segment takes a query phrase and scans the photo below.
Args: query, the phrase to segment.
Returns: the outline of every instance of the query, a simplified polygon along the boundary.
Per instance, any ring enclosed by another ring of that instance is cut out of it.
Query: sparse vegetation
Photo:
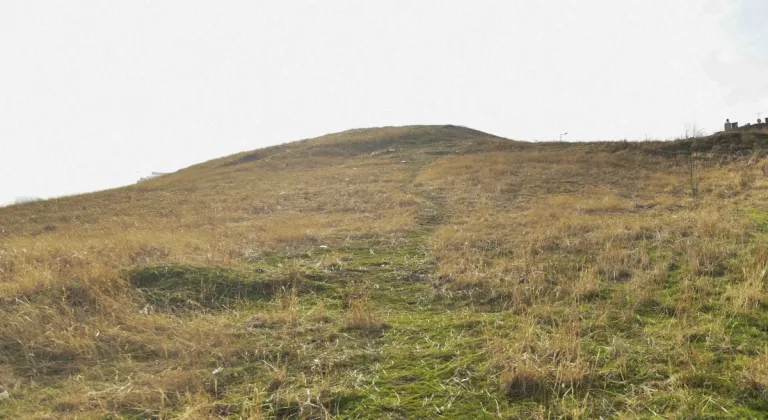
[[[0,208],[0,401],[0,417],[75,418],[331,418],[414,418],[677,417],[760,418],[768,414],[768,299],[766,293],[768,258],[768,180],[765,175],[768,134],[736,133],[673,142],[528,144],[501,139],[466,128],[427,126],[356,130],[214,160],[134,186],[86,195]]]

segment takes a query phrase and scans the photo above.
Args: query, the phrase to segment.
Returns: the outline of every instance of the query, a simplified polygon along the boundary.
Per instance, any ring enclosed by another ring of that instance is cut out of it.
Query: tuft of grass
[[[388,327],[387,323],[380,319],[380,315],[373,312],[371,308],[371,302],[368,291],[359,286],[352,286],[349,290],[346,304],[347,308],[345,318],[345,329],[350,330],[379,331]]]
[[[598,274],[592,269],[587,269],[580,272],[579,277],[573,287],[572,293],[576,299],[581,301],[588,300],[598,297],[600,293],[600,279]]]
[[[766,282],[767,284],[766,274],[768,271],[768,267],[762,266],[747,268],[742,266],[742,278],[740,282],[730,286],[725,295],[734,310],[739,311],[753,311],[758,310],[768,302],[766,294]]]

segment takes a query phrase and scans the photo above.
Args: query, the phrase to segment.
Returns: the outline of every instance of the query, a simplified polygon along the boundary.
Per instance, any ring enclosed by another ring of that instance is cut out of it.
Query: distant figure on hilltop
[[[730,131],[731,129],[731,124],[729,119],[726,119],[726,121],[724,125],[724,131]]]

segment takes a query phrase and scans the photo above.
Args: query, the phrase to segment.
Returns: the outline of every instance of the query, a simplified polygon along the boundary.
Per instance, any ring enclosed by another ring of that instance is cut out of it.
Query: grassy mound
[[[0,417],[117,418],[523,418],[672,417],[763,418],[768,412],[768,296],[766,290],[768,267],[768,137],[763,133],[732,133],[674,142],[521,143],[454,126],[418,126],[355,130],[218,159],[128,188],[0,208]]]

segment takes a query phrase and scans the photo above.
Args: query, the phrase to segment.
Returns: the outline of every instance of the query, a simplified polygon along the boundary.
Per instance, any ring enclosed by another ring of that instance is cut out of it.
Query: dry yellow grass
[[[505,140],[464,128],[423,126],[356,130],[214,160],[142,184],[98,193],[0,208],[0,396],[0,417],[300,418],[465,416],[480,406],[487,416],[516,417],[678,416],[755,417],[765,414],[766,281],[768,180],[763,172],[768,136],[755,132],[668,143],[527,144]]]

